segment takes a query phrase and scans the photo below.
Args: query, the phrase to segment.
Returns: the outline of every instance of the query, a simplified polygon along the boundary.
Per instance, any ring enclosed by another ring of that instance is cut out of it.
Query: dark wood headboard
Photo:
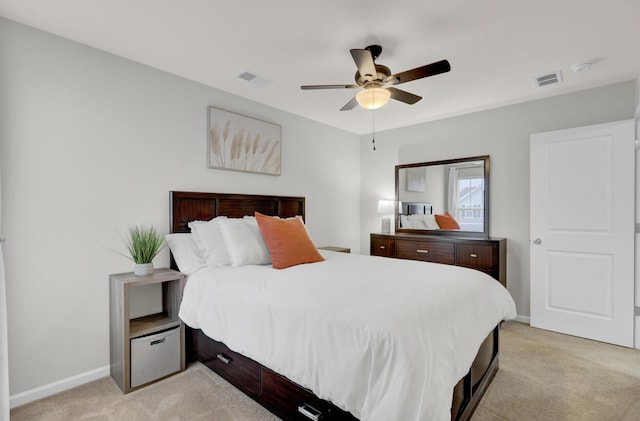
[[[415,202],[402,202],[403,214],[407,215],[416,214],[433,214],[433,208],[431,204]]]
[[[207,221],[217,216],[240,217],[247,215],[253,215],[255,211],[268,215],[284,217],[291,217],[299,215],[305,219],[305,198],[301,197],[234,194],[194,192],[170,191],[170,198],[170,233],[186,233],[190,232],[187,225],[189,221],[198,220]]]

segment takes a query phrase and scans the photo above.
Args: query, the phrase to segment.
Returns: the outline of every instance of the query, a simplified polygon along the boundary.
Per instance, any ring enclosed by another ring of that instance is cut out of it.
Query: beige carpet
[[[473,421],[498,420],[566,420],[623,421],[640,420],[640,351],[532,328],[522,323],[510,322],[503,325],[501,343],[500,369],[473,417]]]
[[[524,324],[510,322],[504,324],[502,332],[500,370],[473,417],[473,421],[498,420],[620,420],[625,421],[640,420],[640,351],[623,348],[531,328]],[[59,394],[11,410],[11,420],[125,420],[129,421],[170,420],[273,421],[275,417],[200,364],[193,364],[185,372],[124,396],[113,381],[107,377]]]
[[[171,421],[176,420],[239,421],[277,421],[277,418],[201,364],[197,363],[192,365],[185,371],[159,382],[125,395],[120,390],[110,376],[87,384],[11,410],[11,420],[35,420],[67,421],[84,420],[107,421]]]

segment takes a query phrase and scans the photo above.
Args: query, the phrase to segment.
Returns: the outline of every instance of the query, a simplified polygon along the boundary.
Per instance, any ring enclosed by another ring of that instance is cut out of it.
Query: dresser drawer
[[[476,245],[456,244],[456,265],[464,266],[486,271],[491,271],[494,267],[494,248],[489,245]]]
[[[442,242],[423,240],[412,240],[396,239],[396,257],[406,259],[417,260],[449,264],[454,264],[454,244]]]
[[[429,235],[399,232],[401,233],[370,233],[371,255],[374,255],[455,265],[467,267],[485,272],[506,287],[506,238],[460,238],[448,235]]]
[[[222,343],[213,340],[202,333],[202,331],[197,331],[196,341],[200,342],[205,341],[209,344],[205,351],[198,351],[198,358],[201,362],[224,378],[235,384],[239,388],[251,396],[258,396],[260,391],[260,365],[256,362],[246,357],[232,351]],[[199,350],[205,349],[205,347],[198,346]]]
[[[387,257],[395,257],[395,240],[391,239],[371,237],[370,252],[371,255]]]

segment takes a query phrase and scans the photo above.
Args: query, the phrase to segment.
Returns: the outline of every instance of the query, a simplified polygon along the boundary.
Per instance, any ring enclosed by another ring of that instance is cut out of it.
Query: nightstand
[[[110,284],[110,374],[123,392],[127,393],[185,369],[185,338],[184,325],[178,317],[178,313],[186,278],[182,273],[169,269],[157,269],[149,276],[136,276],[132,273],[113,274],[109,276]],[[160,283],[162,292],[162,306],[160,312],[130,319],[130,314],[135,312],[130,306],[130,296],[132,289],[151,285]]]
[[[350,248],[341,247],[331,246],[325,246],[323,247],[318,247],[319,250],[324,250],[337,252],[350,253]]]

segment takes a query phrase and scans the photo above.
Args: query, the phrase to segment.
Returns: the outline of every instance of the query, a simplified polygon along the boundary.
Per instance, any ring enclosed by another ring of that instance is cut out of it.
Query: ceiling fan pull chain
[[[372,137],[373,151],[376,151],[375,140],[375,109],[372,109]]]

